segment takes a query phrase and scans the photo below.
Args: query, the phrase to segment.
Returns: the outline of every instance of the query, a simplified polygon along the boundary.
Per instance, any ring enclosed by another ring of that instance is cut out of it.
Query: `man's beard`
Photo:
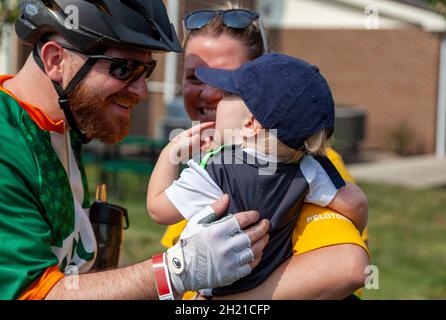
[[[102,96],[93,88],[88,88],[83,84],[79,84],[70,95],[70,108],[74,115],[76,122],[79,127],[86,135],[89,139],[98,139],[105,143],[112,144],[119,142],[128,134],[131,120],[130,113],[122,113],[115,110],[116,106],[112,106],[111,103],[123,105],[135,105],[139,102],[139,98],[131,94],[123,92],[119,92],[107,97]]]

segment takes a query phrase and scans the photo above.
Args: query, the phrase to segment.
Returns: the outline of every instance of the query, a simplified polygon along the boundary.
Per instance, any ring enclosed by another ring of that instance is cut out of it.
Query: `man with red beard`
[[[16,22],[16,31],[20,39],[33,47],[33,52],[17,76],[0,76],[0,299],[156,299],[171,299],[185,291],[227,285],[248,274],[258,263],[267,239],[268,222],[263,221],[243,231],[244,227],[251,225],[258,220],[258,213],[253,211],[240,213],[214,222],[216,216],[225,211],[228,199],[224,197],[190,221],[178,244],[163,254],[129,267],[95,273],[88,273],[94,262],[96,251],[96,243],[88,215],[89,202],[85,176],[79,154],[80,147],[92,139],[98,139],[107,143],[116,143],[126,136],[129,128],[131,108],[148,96],[146,81],[156,66],[151,52],[181,52],[181,47],[161,0],[104,0],[100,1],[68,0],[26,0],[21,7],[21,13]]]

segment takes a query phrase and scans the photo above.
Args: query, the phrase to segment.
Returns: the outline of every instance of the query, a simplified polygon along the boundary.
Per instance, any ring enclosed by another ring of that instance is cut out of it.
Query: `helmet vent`
[[[64,11],[59,7],[55,1],[51,0],[43,0],[42,2],[46,8],[47,7],[50,11],[56,12],[54,11],[60,12]]]
[[[42,2],[45,6],[46,7],[50,9],[55,9],[55,5],[54,1],[48,0],[43,0]]]
[[[110,10],[107,5],[106,5],[104,1],[100,0],[85,0],[88,2],[96,6],[97,9],[103,13],[110,15],[112,15]]]
[[[147,13],[146,8],[145,10],[144,6],[137,2],[132,0],[120,0],[121,3],[141,15],[147,20],[150,21],[150,17]]]
[[[161,39],[160,33],[154,25],[153,21],[150,14],[149,15],[145,7],[137,1],[131,0],[119,0],[121,3],[134,11],[145,19],[151,27],[153,33],[152,36],[158,40]]]

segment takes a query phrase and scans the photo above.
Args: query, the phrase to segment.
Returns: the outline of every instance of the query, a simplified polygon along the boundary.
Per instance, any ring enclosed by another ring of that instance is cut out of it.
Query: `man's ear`
[[[63,68],[62,64],[63,60],[63,49],[57,42],[53,41],[47,41],[42,47],[40,54],[41,59],[43,62],[45,68],[45,72],[51,80],[61,83],[63,79]]]
[[[243,126],[241,131],[243,136],[246,138],[250,138],[254,137],[259,134],[259,133],[262,128],[261,124],[255,119],[253,115],[251,115],[244,121]]]

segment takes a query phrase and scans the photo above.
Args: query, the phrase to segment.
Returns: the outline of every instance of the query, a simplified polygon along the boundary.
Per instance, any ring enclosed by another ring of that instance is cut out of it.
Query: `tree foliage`
[[[15,0],[0,0],[0,26],[4,23],[12,23],[19,13],[18,10],[19,1]]]
[[[2,26],[6,23],[12,23],[18,15],[19,13],[19,1],[17,0],[0,0],[0,44],[1,46],[2,32]]]
[[[424,0],[429,4],[437,11],[441,13],[446,16],[446,0]]]

